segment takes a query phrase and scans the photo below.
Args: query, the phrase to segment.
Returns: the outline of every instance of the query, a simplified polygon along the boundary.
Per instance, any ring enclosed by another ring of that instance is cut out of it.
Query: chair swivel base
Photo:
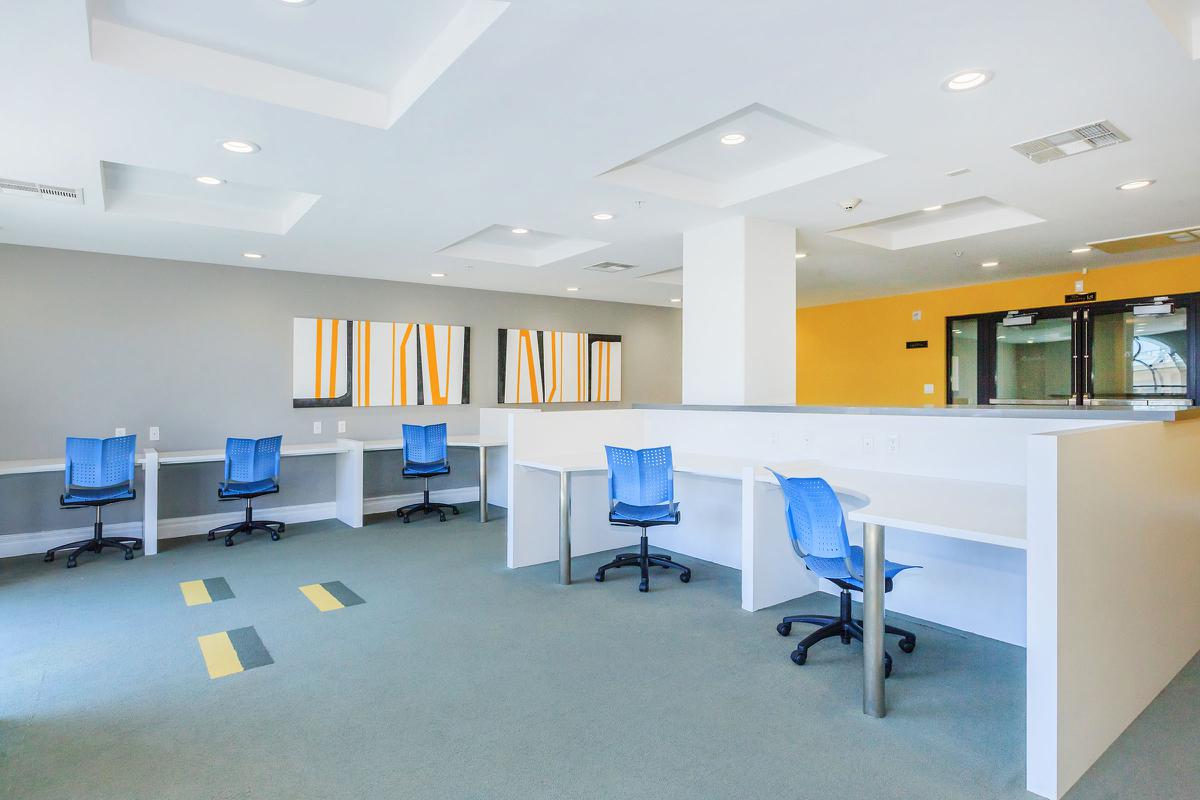
[[[431,502],[428,489],[424,489],[422,502],[408,505],[397,509],[395,514],[406,524],[410,522],[410,515],[417,512],[438,514],[440,523],[446,521],[445,509],[449,509],[453,515],[458,515],[460,512],[457,506],[450,504]]]
[[[667,569],[673,568],[681,570],[679,578],[681,582],[686,583],[691,579],[691,569],[674,561],[671,556],[658,553],[649,553],[647,536],[642,535],[640,545],[640,551],[635,553],[622,553],[617,555],[614,560],[600,567],[594,575],[596,582],[604,582],[607,570],[625,567],[639,567],[641,571],[641,578],[639,584],[639,592],[649,592],[649,566],[657,566]]]
[[[785,637],[790,635],[793,622],[821,626],[799,642],[790,656],[792,661],[798,665],[805,665],[808,651],[816,643],[830,638],[839,637],[846,646],[853,640],[863,642],[863,632],[862,621],[853,619],[851,612],[851,601],[850,592],[843,588],[840,597],[840,612],[838,617],[819,615],[801,615],[784,617],[776,628],[778,634]],[[891,625],[885,625],[885,633],[902,637],[899,643],[900,650],[905,653],[912,653],[916,645],[916,638],[913,633]],[[885,649],[884,656],[885,677],[890,676],[892,669],[892,657]]]
[[[220,526],[209,531],[207,535],[207,540],[212,541],[219,535],[224,535],[224,546],[229,547],[234,545],[233,537],[239,533],[252,534],[256,529],[269,533],[272,541],[278,541],[281,535],[286,529],[285,523],[277,521],[265,520],[254,520],[251,501],[247,500],[245,519],[239,522]]]
[[[124,553],[125,560],[130,560],[134,558],[134,551],[142,549],[142,540],[132,537],[103,537],[102,532],[102,523],[96,523],[94,527],[94,535],[91,539],[74,542],[57,546],[47,551],[44,557],[44,562],[54,562],[56,551],[65,550],[72,550],[67,557],[67,568],[73,568],[77,566],[76,558],[82,553],[87,552],[99,553],[106,547],[110,548],[121,549]]]

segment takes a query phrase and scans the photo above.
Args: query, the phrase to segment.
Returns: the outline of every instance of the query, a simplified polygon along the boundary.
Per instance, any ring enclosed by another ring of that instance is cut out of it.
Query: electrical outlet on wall
[[[921,321],[922,317],[922,310],[914,310],[912,313],[912,321]]]
[[[312,425],[312,430],[314,434],[322,434],[322,425],[321,421],[314,421]]]
[[[339,434],[345,434],[347,429],[347,424],[345,420],[338,420],[337,425],[337,430]]]
[[[126,427],[116,427],[114,435],[117,436],[123,436],[127,435]]]
[[[864,435],[862,439],[862,452],[869,454],[875,452],[875,440],[873,436],[868,435]]]
[[[887,437],[887,452],[894,454],[899,452],[899,438],[897,434],[889,434]]]
[[[930,395],[934,394],[934,384],[930,383],[926,383],[923,387],[923,391],[925,395]]]
[[[149,441],[160,441],[160,431],[159,427],[155,426],[151,426],[149,429]]]

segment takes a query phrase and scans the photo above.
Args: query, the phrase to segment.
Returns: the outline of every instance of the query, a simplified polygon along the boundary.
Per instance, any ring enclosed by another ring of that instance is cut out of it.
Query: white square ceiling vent
[[[233,183],[212,186],[199,184],[191,175],[113,162],[101,162],[104,211],[163,221],[282,235],[287,233],[316,203],[320,195]]]
[[[627,271],[634,268],[633,265],[614,262],[601,262],[586,267],[583,269],[602,272],[609,274],[616,274]]]
[[[842,139],[761,104],[754,104],[661,146],[598,176],[601,180],[712,207],[723,208],[883,158],[883,154]]]
[[[570,237],[552,233],[496,224],[488,227],[437,252],[441,254],[472,260],[532,267],[540,267],[606,246],[608,242]]]
[[[1045,220],[1020,209],[1005,205],[989,197],[978,197],[945,205],[936,211],[916,211],[832,231],[828,235],[889,250],[896,250],[947,241],[1039,223]]]
[[[501,0],[406,0],[402,2],[321,2],[301,5],[265,0],[205,0],[201,2],[165,2],[161,0],[88,0],[91,60],[140,73],[378,128],[388,128],[485,33],[510,4]]]
[[[1012,149],[1037,164],[1041,164],[1101,148],[1129,141],[1129,137],[1107,120],[1103,120],[1014,145]]]

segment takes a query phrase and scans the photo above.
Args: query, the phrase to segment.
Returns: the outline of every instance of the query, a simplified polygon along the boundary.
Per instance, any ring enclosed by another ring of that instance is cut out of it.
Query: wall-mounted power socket
[[[926,383],[923,387],[923,394],[930,395],[934,394],[935,389],[934,384],[930,383]]]
[[[149,441],[160,441],[160,428],[157,426],[150,426],[149,429]]]
[[[125,427],[116,427],[114,435],[119,437],[127,435],[127,431]]]
[[[322,425],[321,421],[314,421],[312,427],[312,432],[315,434],[322,434]]]
[[[889,434],[887,437],[887,452],[892,454],[899,453],[899,438],[897,434]]]
[[[864,435],[862,439],[862,449],[863,453],[875,453],[875,440],[873,436],[868,435]]]
[[[337,431],[340,435],[346,433],[347,428],[347,424],[345,420],[338,420],[337,425]]]

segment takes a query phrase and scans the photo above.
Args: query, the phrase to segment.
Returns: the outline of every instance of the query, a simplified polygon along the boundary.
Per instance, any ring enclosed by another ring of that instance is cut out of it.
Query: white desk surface
[[[846,514],[849,520],[1019,549],[1026,549],[1026,494],[1024,486],[841,468],[811,460],[771,464],[772,468],[789,477],[823,477],[840,493],[861,499],[867,504]],[[740,479],[747,467],[754,468],[756,480],[774,484],[775,480],[759,460],[691,453],[673,453],[675,472],[718,478]],[[517,465],[556,473],[601,472],[608,469],[601,453],[574,453],[515,460]]]
[[[492,437],[482,437],[478,434],[462,434],[458,435],[448,435],[447,440],[448,446],[474,448],[504,446],[508,444],[504,438]],[[403,438],[375,440],[363,440],[364,452],[403,449],[404,445]]]
[[[176,464],[218,462],[223,462],[225,458],[225,449],[200,450],[167,452],[160,454],[159,460],[161,464]],[[303,444],[284,444],[281,449],[281,455],[285,457],[298,456],[333,454],[347,452],[347,448],[334,441]]]
[[[65,458],[47,458],[45,459],[32,459],[0,461],[0,475],[13,475],[65,471]],[[136,464],[144,464],[145,458],[143,453],[138,453],[135,458]]]

